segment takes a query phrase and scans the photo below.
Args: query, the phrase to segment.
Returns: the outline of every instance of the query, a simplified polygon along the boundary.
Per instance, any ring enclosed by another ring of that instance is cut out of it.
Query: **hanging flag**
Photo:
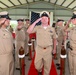
[[[31,24],[35,22],[39,17],[40,19],[40,13],[35,12],[31,11]],[[36,25],[41,25],[41,24],[40,20]]]
[[[36,12],[32,11],[31,12],[30,16],[31,24],[35,22],[39,17],[40,19],[40,12]],[[51,27],[53,23],[53,12],[49,12],[49,21],[48,23]],[[41,21],[40,21],[35,25],[41,25]]]

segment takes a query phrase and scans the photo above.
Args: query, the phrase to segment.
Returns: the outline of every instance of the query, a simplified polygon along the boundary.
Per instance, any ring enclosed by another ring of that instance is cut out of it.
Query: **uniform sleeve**
[[[68,28],[64,31],[68,32],[74,28],[72,26],[71,28]]]
[[[67,35],[66,34],[66,32],[65,32],[63,27],[62,32],[63,36]]]
[[[56,36],[55,27],[54,29],[53,27],[53,37],[55,40]]]
[[[68,28],[65,30],[65,36],[67,36],[68,32],[69,32],[74,28],[72,27]]]

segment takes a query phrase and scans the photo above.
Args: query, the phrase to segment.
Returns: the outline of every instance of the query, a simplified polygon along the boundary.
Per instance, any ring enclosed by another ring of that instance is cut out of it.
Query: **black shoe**
[[[56,63],[56,66],[60,66],[60,64],[58,63]]]
[[[29,53],[28,53],[24,56],[29,56]]]
[[[60,66],[56,68],[59,70],[62,68]]]
[[[29,57],[28,60],[32,60],[33,59]]]
[[[38,72],[38,75],[42,75],[42,72]]]
[[[16,68],[16,70],[20,70],[20,68]]]

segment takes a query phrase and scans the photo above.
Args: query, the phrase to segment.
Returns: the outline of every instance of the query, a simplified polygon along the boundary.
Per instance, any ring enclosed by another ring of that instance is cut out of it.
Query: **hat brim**
[[[5,19],[11,20],[11,18],[9,17]]]
[[[76,15],[73,15],[71,19],[75,19],[76,17]]]
[[[64,20],[57,20],[57,22],[61,22],[60,21],[64,22]]]
[[[1,15],[0,18],[5,18],[11,20],[11,18],[7,15]]]
[[[40,18],[41,16],[44,12],[45,12],[49,18],[49,12],[45,11],[42,11],[40,14]]]
[[[21,22],[25,21],[20,19],[18,20],[16,21],[23,21]]]
[[[50,17],[46,14],[42,14],[41,17],[45,16],[48,17]]]
[[[25,21],[31,21],[29,19],[25,19]]]

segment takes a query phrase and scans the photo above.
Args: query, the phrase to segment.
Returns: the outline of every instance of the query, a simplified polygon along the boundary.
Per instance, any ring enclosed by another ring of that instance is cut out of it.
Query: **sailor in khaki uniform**
[[[62,44],[64,40],[65,32],[64,33],[64,28],[63,24],[64,20],[60,19],[58,19],[56,24],[56,28],[57,40],[57,58],[58,60],[56,65],[58,66],[57,69],[60,69],[60,56],[61,52]]]
[[[68,28],[66,31],[69,31],[69,35],[70,47],[69,54],[68,52],[69,62],[70,74],[71,75],[76,75],[76,16],[76,12],[74,12],[72,17],[71,20],[72,24],[75,25],[75,27]]]
[[[25,39],[26,39],[24,26],[24,22],[23,21],[25,20],[21,19],[19,19],[17,20],[18,24],[16,31],[16,37],[15,41],[16,49],[16,55],[15,53],[16,57],[16,68],[17,70],[20,69],[19,60],[18,53],[19,55],[19,50],[21,47],[26,48],[24,47],[25,45]]]
[[[26,37],[25,44],[25,53],[27,57],[29,54],[28,45],[29,37],[29,33],[28,35],[27,30],[30,25],[30,20],[29,19],[25,19],[25,23],[26,21],[25,26],[25,33]]]
[[[28,29],[27,32],[29,33],[33,32],[31,33],[36,32],[37,41],[36,50],[36,54],[34,63],[35,65],[36,70],[37,68],[38,74],[38,75],[42,75],[41,71],[42,73],[42,68],[44,65],[44,75],[49,75],[50,69],[51,69],[52,55],[52,49],[54,54],[55,52],[56,54],[56,36],[55,29],[48,25],[48,21],[49,13],[46,11],[42,11],[40,15],[41,15],[41,18],[40,18],[33,23]],[[41,25],[39,26],[35,26],[37,22],[38,23],[40,21],[41,19]],[[52,48],[53,42],[54,40],[54,49]]]
[[[0,12],[0,75],[14,75],[14,65],[13,52],[13,38],[11,34],[6,28],[9,26],[10,20],[8,13],[9,12],[3,11],[5,12]]]

